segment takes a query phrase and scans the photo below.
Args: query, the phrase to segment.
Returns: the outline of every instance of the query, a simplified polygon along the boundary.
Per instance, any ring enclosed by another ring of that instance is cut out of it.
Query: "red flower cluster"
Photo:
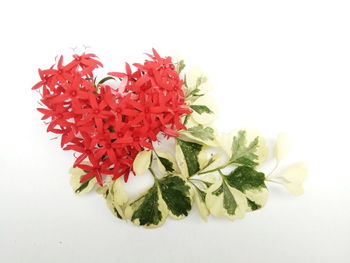
[[[75,161],[74,166],[86,170],[87,174],[81,178],[82,183],[95,177],[100,185],[103,185],[103,175],[110,175],[114,180],[123,175],[126,182],[132,169],[132,165],[137,153],[145,149],[153,149],[152,142],[157,140],[157,135],[160,131],[171,137],[179,136],[177,130],[186,128],[179,120],[183,115],[191,113],[190,109],[186,107],[182,88],[183,82],[176,71],[170,57],[163,58],[153,49],[153,55],[148,55],[152,60],[146,60],[144,64],[134,64],[137,70],[133,72],[128,64],[126,64],[126,73],[119,73],[113,72],[108,74],[119,78],[121,81],[117,90],[103,83],[113,77],[108,77],[97,83],[93,71],[102,65],[93,54],[74,55],[73,60],[64,66],[62,55],[57,64],[45,70],[39,70],[41,81],[31,89],[42,89],[42,97],[41,101],[47,108],[37,108],[43,115],[42,120],[50,119],[47,131],[61,135],[61,147],[65,150],[72,150],[80,154]],[[88,158],[91,165],[81,163]]]

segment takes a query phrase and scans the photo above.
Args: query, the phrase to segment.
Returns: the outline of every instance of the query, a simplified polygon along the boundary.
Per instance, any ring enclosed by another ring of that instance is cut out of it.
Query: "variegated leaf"
[[[223,179],[220,179],[213,184],[213,185],[208,188],[206,198],[206,204],[209,210],[212,215],[219,218],[222,217],[226,217],[231,220],[239,218],[243,218],[245,214],[248,209],[248,203],[246,198],[244,194],[238,190],[232,187]]]
[[[179,219],[184,217],[188,215],[188,213],[191,209],[190,188],[186,183],[184,179],[177,175],[168,175],[158,180],[159,186],[162,198],[166,204],[170,215],[174,218]]]
[[[159,188],[157,184],[154,184],[153,186],[129,202],[125,210],[126,217],[130,219],[134,224],[142,226],[148,228],[153,228],[158,227],[164,224],[168,213],[167,207],[164,201],[161,197]]]
[[[208,126],[215,121],[217,117],[216,112],[217,114],[217,108],[214,101],[212,97],[208,95],[207,95],[199,97],[195,101],[195,102],[190,103],[191,106],[196,108],[192,112],[191,116],[194,120],[196,123]],[[197,107],[200,106],[205,106],[205,108],[203,107]]]
[[[145,173],[148,169],[150,167],[152,155],[152,151],[145,150],[138,153],[133,163],[133,169],[137,176]]]
[[[187,138],[196,142],[202,144],[214,147],[217,145],[215,138],[215,133],[213,128],[209,127],[204,127],[203,125],[199,124],[189,128],[186,130],[180,132],[181,135],[187,137]]]
[[[191,189],[191,196],[193,201],[196,205],[198,209],[200,215],[203,220],[207,221],[209,214],[210,214],[205,202],[206,192],[194,184],[190,183]]]
[[[89,180],[88,180],[83,183],[80,182],[81,178],[87,173],[82,169],[78,168],[72,168],[68,171],[71,175],[70,183],[75,194],[81,195],[89,192],[93,189],[97,182],[96,178],[94,177]]]
[[[106,200],[107,204],[107,206],[114,215],[121,219],[126,219],[123,208],[126,203],[127,203],[128,199],[128,197],[124,189],[122,184],[121,179],[118,179],[114,181],[110,181],[106,187],[101,187],[100,193],[102,193]]]
[[[199,155],[202,149],[202,145],[192,142],[185,141],[180,139],[177,139],[177,141],[175,151],[176,159],[178,163],[181,173],[185,178],[193,175],[199,171],[200,167],[198,159],[198,155]]]
[[[264,206],[268,199],[268,192],[265,183],[265,175],[262,173],[257,171],[250,167],[243,166],[238,167],[229,174],[225,178],[228,184],[243,193],[247,199],[248,204],[250,209],[248,210],[255,210],[260,208]]]
[[[254,140],[249,143],[247,143],[246,135],[246,131],[239,131],[237,135],[233,138],[232,146],[231,148],[232,154],[230,158],[230,162],[239,165],[249,166],[253,167],[257,165],[257,161],[258,157],[256,153],[259,141],[257,136]]]
[[[157,157],[158,164],[158,168],[162,174],[177,173],[179,173],[180,172],[177,166],[176,162],[174,158],[169,152],[161,150],[155,150],[155,153]]]
[[[130,201],[126,208],[125,213],[126,217],[130,219],[134,224],[150,228],[158,227],[164,224],[167,216],[169,215],[174,218],[179,219],[187,216],[191,209],[190,188],[186,183],[184,179],[177,175],[168,175],[156,180],[153,186],[137,197]]]
[[[249,142],[253,142],[255,141],[257,137],[258,143],[254,153],[257,157],[255,160],[256,163],[261,164],[267,160],[268,158],[269,151],[265,140],[260,134],[258,131],[251,129],[243,129],[245,130],[238,131],[233,131],[228,133],[224,133],[219,136],[218,137],[217,141],[220,146],[228,156],[230,159],[232,156],[232,147],[234,138],[240,137],[239,133],[242,131],[245,133],[245,140]]]
[[[198,157],[199,165],[200,163],[200,172],[203,173],[207,171],[211,170],[218,167],[222,164],[221,155],[222,154],[212,154],[209,156],[208,156],[206,151],[201,151],[204,153],[200,153]]]

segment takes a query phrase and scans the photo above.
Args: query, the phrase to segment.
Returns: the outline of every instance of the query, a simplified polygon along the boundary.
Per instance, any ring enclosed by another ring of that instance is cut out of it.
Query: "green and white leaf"
[[[232,154],[229,161],[232,163],[239,165],[252,166],[252,167],[257,165],[258,163],[257,164],[258,157],[256,153],[258,146],[259,140],[257,136],[252,142],[248,143],[247,142],[246,135],[246,131],[239,131],[237,135],[235,136],[234,136],[231,148]]]
[[[173,156],[168,152],[163,150],[155,150],[155,153],[157,157],[158,167],[159,171],[163,174],[176,173],[180,173],[180,171]]]
[[[205,202],[206,194],[206,192],[195,185],[191,183],[190,185],[191,187],[191,196],[193,201],[196,205],[198,209],[199,213],[201,217],[204,221],[207,221],[209,214],[210,214]]]
[[[106,185],[105,183],[105,185],[101,187],[102,186],[99,186],[96,188],[96,192],[101,195],[105,198],[106,198],[107,193],[108,195],[108,190],[107,192],[109,185]]]
[[[237,132],[238,131],[230,131],[232,132],[225,133],[221,133],[217,138],[218,143],[220,148],[225,152],[229,159],[232,155],[232,144],[234,136],[236,136]]]
[[[180,173],[183,178],[187,178],[189,175],[186,160],[183,151],[182,151],[180,146],[177,142],[175,145],[175,156],[177,164],[180,170]]]
[[[136,175],[140,175],[145,173],[148,169],[150,167],[152,155],[152,151],[145,150],[138,153],[133,163],[133,169]]]
[[[258,157],[256,161],[257,163],[261,164],[267,160],[268,159],[269,151],[267,146],[266,141],[260,134],[258,131],[251,129],[244,129],[246,138],[247,141],[251,142],[258,138],[258,144],[256,148],[255,153]],[[232,131],[228,133],[222,133],[217,139],[219,145],[229,157],[230,159],[232,156],[232,150],[233,138],[238,136],[239,135],[239,131]]]
[[[159,179],[159,186],[162,197],[167,206],[170,216],[176,219],[182,218],[188,215],[188,213],[191,209],[190,187],[187,184],[184,179],[177,175],[169,175]]]
[[[158,227],[164,224],[168,213],[167,207],[163,199],[161,198],[160,191],[157,184],[154,184],[153,186],[129,202],[125,210],[125,216],[133,222],[134,224],[148,228],[153,228]]]
[[[81,178],[87,173],[82,169],[78,168],[70,168],[69,172],[71,175],[70,183],[75,194],[82,195],[80,194],[85,194],[89,192],[93,189],[97,182],[96,178],[94,177],[89,180],[85,181],[84,183],[80,183]]]
[[[217,117],[216,112],[217,114],[217,108],[212,97],[208,95],[207,95],[199,97],[195,100],[195,104],[194,102],[190,103],[192,109],[194,106],[195,108],[192,113],[191,116],[194,120],[196,122],[199,124],[206,125],[210,125]],[[207,108],[199,107],[195,107],[197,106],[204,106]],[[209,109],[211,111],[209,111],[205,109]]]
[[[175,153],[176,159],[182,175],[185,179],[186,178],[193,175],[199,171],[200,167],[198,159],[198,155],[199,155],[202,149],[202,145],[192,142],[185,141],[180,139],[177,139],[175,147]]]
[[[211,88],[211,84],[207,81],[194,88],[186,90],[186,94],[188,94],[186,97],[186,101],[188,105],[192,105],[196,107],[190,107],[194,110],[200,114],[204,112],[209,113],[207,114],[213,113],[213,110],[210,108],[216,106],[214,105],[204,105],[206,104],[197,105],[200,104],[196,101],[200,98],[206,95]]]
[[[172,52],[172,62],[176,65],[175,70],[180,74],[185,67],[186,66],[183,57],[179,51],[180,50],[174,49]]]
[[[218,167],[222,164],[221,155],[222,154],[211,154],[209,157],[206,151],[203,151],[199,154],[198,159],[200,166],[200,171],[201,173],[214,169]]]
[[[181,60],[177,62],[176,68],[176,72],[180,74],[185,67],[186,66],[184,61],[182,58]]]
[[[262,207],[267,203],[268,197],[268,191],[265,184],[265,177],[264,173],[259,172],[250,167],[243,166],[238,167],[225,177],[228,184],[243,193],[247,199],[249,210],[254,210],[258,209]]]
[[[113,192],[113,202],[114,204],[122,207],[123,206],[128,202],[128,196],[123,186],[123,182],[121,178],[117,178],[119,179],[115,180],[112,188]]]
[[[156,181],[153,186],[137,197],[130,201],[125,210],[125,214],[134,224],[150,228],[160,227],[165,221],[168,215],[174,218],[179,219],[187,216],[191,209],[190,188],[186,183],[184,179],[177,175],[168,175]]]
[[[207,81],[207,79],[202,70],[198,67],[192,67],[194,68],[190,68],[186,74],[186,86],[192,91],[194,90]]]
[[[208,114],[213,114],[214,112],[208,107],[204,105],[190,105],[190,108],[199,114],[207,113]]]
[[[202,175],[200,175],[200,179],[208,188],[218,180],[216,176],[214,174],[210,173]]]
[[[260,164],[264,163],[268,158],[269,156],[269,149],[267,145],[266,141],[259,131],[254,129],[248,128],[246,128],[242,130],[245,130],[246,132],[246,138],[248,142],[252,141],[256,138],[258,138],[258,145],[255,153],[258,157],[258,158],[257,162]]]
[[[288,168],[278,175],[275,177],[284,179],[286,182],[281,183],[287,188],[288,192],[289,192],[294,195],[299,195],[303,194],[304,190],[303,189],[303,184],[306,178],[308,173],[307,168],[304,163],[300,162],[293,165]]]
[[[105,198],[107,203],[107,206],[114,215],[121,219],[126,219],[126,217],[123,209],[126,204],[128,200],[128,198],[127,194],[124,189],[122,184],[121,179],[118,179],[114,181],[110,181],[106,186],[102,187],[99,188],[98,192],[102,194]]]
[[[246,198],[244,194],[231,186],[221,178],[216,181],[213,185],[208,188],[206,198],[206,203],[207,207],[212,215],[219,218],[222,217],[226,217],[231,220],[239,218],[243,218],[245,214],[248,209],[248,203]]]
[[[213,128],[209,127],[204,127],[203,125],[199,124],[200,125],[193,126],[187,129],[180,132],[181,135],[186,137],[189,139],[202,144],[214,147],[217,145],[215,138],[215,132]]]

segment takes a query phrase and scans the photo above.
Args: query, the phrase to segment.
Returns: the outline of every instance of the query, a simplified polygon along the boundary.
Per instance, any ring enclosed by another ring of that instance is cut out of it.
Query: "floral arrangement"
[[[84,194],[94,189],[105,198],[109,209],[118,218],[128,220],[137,225],[152,228],[162,226],[169,216],[178,219],[186,217],[196,204],[200,215],[206,221],[209,215],[216,217],[226,217],[231,220],[244,217],[247,212],[262,208],[268,200],[267,181],[285,186],[290,193],[298,195],[303,192],[302,185],[307,173],[304,163],[297,163],[279,173],[274,172],[288,152],[288,140],[285,134],[279,135],[275,144],[274,155],[276,166],[268,176],[258,169],[268,158],[268,148],[266,142],[257,132],[249,130],[239,130],[226,134],[218,133],[212,125],[216,115],[216,109],[207,93],[211,86],[206,77],[199,71],[194,69],[184,72],[185,65],[183,60],[174,62],[171,57],[162,57],[154,50],[143,63],[126,64],[125,72],[111,72],[99,81],[94,71],[103,65],[94,54],[73,55],[73,59],[67,64],[63,64],[63,56],[50,68],[43,70],[39,69],[40,81],[31,89],[38,90],[41,96],[39,112],[43,114],[42,119],[47,122],[47,131],[56,134],[61,140],[61,149],[74,151],[75,160],[71,169],[71,184],[76,194]],[[153,177],[154,185],[130,200],[123,186],[133,182],[129,175],[141,175],[148,174]]]

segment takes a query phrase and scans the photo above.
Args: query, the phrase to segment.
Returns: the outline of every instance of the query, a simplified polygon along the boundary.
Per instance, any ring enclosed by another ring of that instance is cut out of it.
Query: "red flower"
[[[114,89],[107,85],[95,83],[94,69],[102,65],[94,54],[73,55],[73,60],[65,66],[62,55],[56,65],[44,70],[39,70],[40,81],[31,89],[41,89],[42,98],[41,102],[47,108],[37,108],[43,115],[42,120],[49,120],[47,131],[61,135],[61,147],[65,150],[73,150],[79,154],[74,163],[74,167],[78,167],[88,172],[82,177],[81,183],[95,177],[101,186],[103,182],[103,175],[109,175],[114,180],[122,176],[127,182],[136,154],[144,149],[153,149],[152,142],[157,140],[158,133],[162,132],[171,137],[179,136],[177,130],[186,128],[180,121],[182,116],[192,111],[186,106],[182,89],[183,82],[176,71],[170,57],[163,58],[153,49],[153,54],[142,64],[134,64],[136,70],[132,71],[130,65],[126,63],[126,73],[108,73],[121,79],[119,87]],[[81,163],[86,159],[90,160],[91,166]]]
[[[99,185],[103,186],[103,182],[102,175],[104,173],[109,173],[109,171],[105,169],[105,165],[101,164],[94,160],[93,160],[91,165],[84,164],[80,164],[76,166],[86,171],[88,172],[81,178],[80,182],[82,183],[92,178],[92,177],[96,177],[97,181],[99,184]]]
[[[71,141],[68,142],[72,143],[64,147],[64,150],[73,150],[81,154],[76,160],[73,166],[74,167],[75,167],[87,158],[92,162],[94,159],[94,154],[95,148],[92,143],[92,139],[87,134],[83,133],[82,134],[82,138],[74,138],[73,137]]]
[[[96,126],[99,133],[103,133],[103,119],[113,115],[114,114],[110,111],[104,110],[107,106],[106,102],[102,100],[99,102],[97,102],[97,98],[94,94],[90,93],[89,98],[90,108],[85,108],[80,110],[80,112],[84,114],[85,117],[79,122],[78,121],[77,125],[82,126],[86,125],[90,123],[93,124],[94,122]]]

